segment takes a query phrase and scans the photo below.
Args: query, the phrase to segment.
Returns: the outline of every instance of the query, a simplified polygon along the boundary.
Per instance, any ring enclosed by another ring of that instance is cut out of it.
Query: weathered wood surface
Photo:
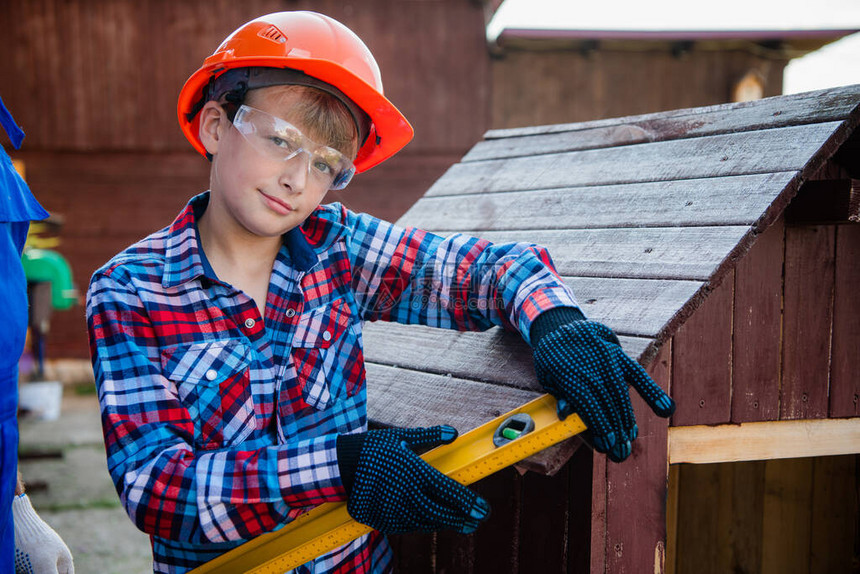
[[[731,392],[732,308],[734,287],[733,272],[708,297],[690,318],[678,330],[673,339],[673,354],[672,395],[678,406],[672,418],[673,426],[726,423],[731,419]]]
[[[400,108],[420,135],[409,147],[423,152],[445,150],[463,153],[489,126],[490,65],[484,32],[484,7],[479,3],[457,1],[393,3],[389,0],[365,0],[360,11],[338,0],[319,0],[288,3],[274,0],[164,2],[160,0],[101,2],[82,0],[33,2],[18,0],[4,2],[0,17],[0,51],[6,55],[0,62],[4,101],[27,132],[27,143],[37,149],[184,151],[190,149],[177,126],[176,98],[185,80],[235,27],[261,15],[281,10],[312,9],[343,22],[366,42],[383,69],[386,96]],[[426,46],[439,43],[443,37],[446,48],[428,59]]]
[[[465,200],[458,196],[436,195],[420,199],[404,216],[403,221],[420,221],[424,229],[445,232],[454,231],[467,232],[511,230],[552,230],[597,229],[632,227],[666,227],[750,225],[756,222],[797,173],[793,171],[774,173],[585,187],[571,187],[555,189],[487,194]]]
[[[813,486],[811,505],[813,512],[811,527],[811,543],[809,572],[838,572],[848,570],[851,563],[857,565],[857,557],[860,552],[855,543],[860,525],[858,519],[858,497],[856,493],[860,483],[857,464],[860,460],[858,456],[833,456],[814,459]]]
[[[677,483],[679,527],[676,534],[678,548],[672,564],[667,563],[667,574],[721,574],[727,572],[761,572],[762,520],[765,462],[754,462],[729,465],[686,465],[674,468],[679,470],[675,479]]]
[[[853,417],[860,416],[860,373],[857,368],[860,362],[860,281],[860,225],[841,225],[836,228],[836,257],[832,341],[832,351],[829,412],[831,417]]]
[[[503,130],[490,130],[485,135],[485,140],[472,148],[462,161],[474,161],[589,149],[757,130],[844,119],[858,104],[860,89],[855,86],[853,91],[831,90],[742,103],[681,110],[673,112],[632,116],[572,124],[562,124]]]
[[[489,130],[484,136],[485,140],[502,140],[520,137],[573,132],[583,132],[596,129],[631,125],[649,128],[649,132],[667,137],[689,137],[756,130],[793,125],[834,121],[846,118],[860,104],[860,85],[856,85],[753,101],[709,106],[567,124],[557,124],[506,129]]]
[[[370,420],[383,422],[388,426],[432,426],[438,424],[450,424],[463,433],[483,424],[538,397],[541,393],[466,380],[407,369],[368,363],[367,371],[368,416]]]
[[[688,281],[578,277],[567,279],[568,283],[573,287],[582,310],[587,316],[597,318],[610,324],[621,334],[636,336],[652,337],[659,333],[661,328],[691,299],[702,289],[702,282]]]
[[[528,473],[523,476],[522,506],[532,519],[522,525],[520,532],[519,557],[520,571],[543,572],[562,572],[566,571],[567,548],[567,517],[568,497],[572,495],[568,487],[569,467],[565,467],[556,477],[546,477],[536,473]]]
[[[762,574],[802,574],[809,572],[810,546],[807,542],[811,535],[813,461],[809,459],[784,459],[768,462],[765,473],[766,487],[764,494],[763,519],[763,529],[766,534],[763,539],[762,556]],[[786,544],[790,539],[795,544]]]
[[[491,504],[492,517],[474,533],[476,553],[475,573],[487,572],[512,573],[519,572],[519,552],[522,523],[527,527],[531,520],[537,520],[540,512],[535,509],[524,509],[522,505],[522,477],[511,467],[477,483],[475,490]]]
[[[591,277],[694,280],[704,281],[710,278],[718,268],[749,233],[749,228],[744,226],[713,227],[623,228],[618,229],[499,231],[479,232],[479,236],[495,242],[504,242],[520,240],[531,242],[547,248],[559,273],[566,276]]]
[[[365,359],[370,363],[400,367],[475,381],[491,383],[527,390],[539,391],[533,368],[532,350],[518,334],[495,329],[484,332],[459,332],[414,325],[374,323],[365,325],[363,332],[365,347]],[[622,347],[632,358],[638,358],[650,343],[650,338],[620,336]],[[380,376],[390,374],[381,371]]]
[[[398,365],[427,372],[448,374],[478,381],[490,381],[522,388],[531,388],[533,377],[530,348],[518,334],[494,328],[486,332],[458,332],[427,327],[380,323],[367,323],[364,328],[365,356],[368,361],[388,365]],[[565,279],[574,289],[581,307],[587,316],[607,324],[621,335],[622,348],[632,357],[639,358],[650,342],[679,309],[703,287],[700,282],[578,277]]]
[[[732,360],[732,421],[739,422],[765,420],[776,420],[779,415],[779,398],[782,339],[781,341],[784,246],[785,223],[780,219],[761,235],[745,257],[739,261],[736,272],[733,326]]]
[[[786,573],[834,573],[853,572],[858,554],[854,542],[860,526],[857,519],[857,455],[742,462],[729,464],[694,464],[673,466],[678,497],[677,549],[674,564],[667,564],[668,574],[723,574],[727,572]]]
[[[782,382],[780,397],[780,419],[824,418],[828,415],[828,385],[830,369],[835,257],[835,228],[831,226],[786,227],[784,315],[784,336]]]
[[[851,454],[860,454],[860,418],[842,419],[814,419],[774,421],[674,427],[669,430],[669,464],[689,463],[700,464],[805,457],[816,457]]]
[[[728,134],[619,147],[456,164],[429,189],[427,196],[453,195],[562,188],[574,186],[601,185],[720,177],[736,175],[793,171],[802,169],[836,131],[842,122],[828,122],[734,134]]]
[[[633,451],[629,459],[620,464],[608,463],[606,470],[606,484],[605,547],[607,572],[663,572],[666,538],[666,506],[668,471],[668,421],[654,415],[638,395],[631,393],[639,431],[639,438],[634,442]],[[670,391],[674,384],[671,349],[666,345],[647,369],[652,378],[665,390]]]

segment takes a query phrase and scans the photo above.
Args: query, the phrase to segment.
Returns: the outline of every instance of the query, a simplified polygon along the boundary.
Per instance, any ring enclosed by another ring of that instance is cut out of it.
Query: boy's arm
[[[529,342],[532,323],[540,313],[555,307],[578,307],[574,295],[557,274],[547,251],[540,246],[524,243],[494,244],[484,240],[457,234],[444,238],[415,228],[402,228],[364,214],[356,214],[343,209],[343,219],[351,233],[350,257],[353,269],[353,284],[363,319],[415,323],[461,330],[483,330],[496,326],[518,331]]]
[[[161,374],[160,350],[152,322],[177,318],[152,316],[130,285],[132,281],[115,270],[113,274],[101,273],[94,276],[88,293],[87,314],[91,350],[98,389],[107,454],[108,467],[127,512],[140,530],[160,537],[191,542],[216,542],[251,538],[284,523],[309,506],[346,498],[337,465],[336,435],[253,450],[231,450],[196,451],[193,447],[194,428],[191,416],[179,398],[175,385]]]
[[[403,229],[365,215],[357,215],[343,210],[352,232],[356,294],[367,318],[463,329],[485,329],[494,325],[516,330],[534,347],[537,379],[545,390],[559,399],[559,414],[562,418],[574,411],[583,418],[595,448],[617,462],[626,459],[638,432],[628,389],[632,385],[656,414],[668,418],[676,408],[670,397],[647,375],[643,368],[624,353],[615,334],[606,326],[586,319],[577,306],[573,293],[560,279],[545,248],[525,243],[496,244],[459,235],[443,238],[415,229]]]

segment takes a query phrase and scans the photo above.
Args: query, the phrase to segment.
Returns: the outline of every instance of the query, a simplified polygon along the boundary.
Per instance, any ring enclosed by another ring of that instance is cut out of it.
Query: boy
[[[538,378],[559,400],[560,417],[576,410],[591,430],[594,447],[618,461],[628,456],[636,431],[627,386],[632,383],[659,415],[669,416],[674,404],[620,348],[608,328],[585,319],[542,248],[521,244],[496,245],[460,235],[445,239],[414,229],[404,229],[336,205],[319,205],[328,189],[342,189],[353,175],[388,159],[412,138],[411,126],[384,96],[378,69],[370,52],[350,30],[330,18],[312,12],[283,12],[260,17],[235,30],[186,83],[179,98],[179,122],[192,145],[211,160],[210,190],[192,199],[173,224],[122,252],[94,274],[88,296],[88,323],[110,471],[124,505],[137,526],[152,536],[155,572],[184,572],[260,534],[275,529],[318,503],[346,500],[351,516],[377,531],[298,569],[303,572],[390,571],[391,553],[382,533],[451,528],[468,534],[490,513],[487,502],[425,464],[413,451],[451,442],[457,434],[453,428],[367,430],[361,328],[364,320],[388,320],[461,329],[485,329],[495,325],[517,330],[536,347]]]

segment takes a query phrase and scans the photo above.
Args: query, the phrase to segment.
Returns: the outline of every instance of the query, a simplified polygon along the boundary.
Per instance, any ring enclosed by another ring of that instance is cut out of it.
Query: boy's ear
[[[209,154],[214,155],[217,153],[219,145],[224,134],[223,127],[229,121],[223,108],[217,103],[213,101],[209,101],[204,106],[200,112],[199,134],[202,143]]]

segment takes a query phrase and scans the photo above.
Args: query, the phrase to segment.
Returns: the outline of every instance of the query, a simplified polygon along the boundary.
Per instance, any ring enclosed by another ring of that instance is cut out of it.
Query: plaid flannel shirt
[[[155,572],[184,572],[264,532],[273,531],[316,504],[346,499],[337,464],[336,435],[366,430],[365,373],[361,337],[362,321],[385,320],[478,331],[495,325],[518,330],[526,339],[535,316],[551,307],[577,305],[542,248],[522,243],[499,245],[460,235],[444,238],[415,229],[404,229],[335,204],[319,207],[301,226],[287,233],[273,267],[264,318],[248,295],[218,280],[201,250],[194,220],[207,208],[208,192],[193,198],[172,224],[118,254],[94,274],[88,291],[87,318],[109,468],[122,502],[135,524],[152,537]],[[382,536],[375,532],[298,569],[302,572],[382,572],[390,569],[390,549]]]

